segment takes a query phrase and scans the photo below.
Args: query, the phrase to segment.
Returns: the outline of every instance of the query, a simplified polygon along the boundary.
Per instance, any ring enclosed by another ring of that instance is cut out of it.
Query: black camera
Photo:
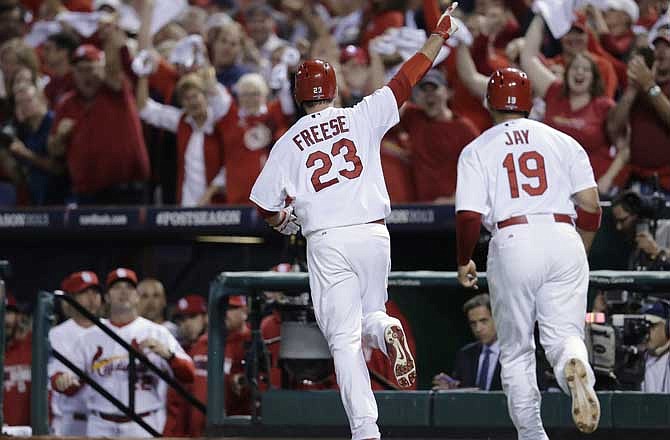
[[[601,384],[606,384],[601,388],[631,390],[639,390],[645,374],[645,361],[644,354],[651,326],[644,315],[614,314],[609,324],[601,324],[591,323],[586,326],[586,343],[589,354],[589,360]]]

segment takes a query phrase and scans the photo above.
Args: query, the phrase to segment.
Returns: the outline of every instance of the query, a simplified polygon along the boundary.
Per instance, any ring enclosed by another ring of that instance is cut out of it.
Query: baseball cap
[[[116,11],[120,9],[121,5],[121,1],[119,0],[95,0],[93,4],[93,11],[97,11],[103,7],[108,7]]]
[[[89,44],[84,44],[77,47],[73,54],[71,62],[76,63],[80,61],[85,61],[98,62],[104,60],[104,52],[99,49],[93,45]]]
[[[108,273],[106,280],[106,287],[108,288],[115,282],[123,280],[131,282],[136,287],[138,283],[138,279],[136,273],[132,270],[125,268],[118,268]]]
[[[207,309],[206,305],[205,300],[202,296],[193,294],[182,297],[178,300],[177,305],[175,312],[175,315],[180,316],[191,316],[199,314],[207,313]]]
[[[669,45],[670,45],[670,30],[666,29],[659,29],[656,34],[653,38],[652,44],[655,45],[658,41],[662,41]]]
[[[228,306],[231,307],[246,307],[247,305],[246,296],[237,295],[235,296],[229,296],[229,301]]]
[[[446,80],[442,72],[436,69],[431,69],[433,70],[428,71],[424,77],[419,81],[418,86],[422,86],[425,84],[433,84],[437,86],[446,86]]]
[[[97,275],[90,271],[79,271],[71,274],[62,281],[60,289],[69,294],[76,294],[90,288],[94,288],[101,291],[100,283]]]
[[[353,59],[360,64],[368,64],[368,58],[365,50],[358,46],[352,45],[348,45],[341,50],[340,57],[340,63],[345,63]]]
[[[606,0],[604,9],[608,9],[625,12],[631,19],[633,23],[637,23],[639,16],[639,7],[637,3],[633,0]]]
[[[645,319],[651,323],[654,324],[667,321],[670,317],[670,306],[665,306],[662,302],[657,302],[653,304],[648,308],[644,311]]]

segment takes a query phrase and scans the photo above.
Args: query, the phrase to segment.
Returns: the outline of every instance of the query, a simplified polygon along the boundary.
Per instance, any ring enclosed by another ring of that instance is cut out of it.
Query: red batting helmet
[[[331,100],[335,98],[337,85],[335,72],[331,64],[325,61],[316,59],[305,61],[299,65],[295,78],[295,99],[299,104],[308,101]]]
[[[515,68],[507,68],[497,69],[491,76],[488,83],[487,92],[487,97],[488,107],[495,110],[504,111],[530,112],[532,105],[532,97],[530,81],[525,72]]]

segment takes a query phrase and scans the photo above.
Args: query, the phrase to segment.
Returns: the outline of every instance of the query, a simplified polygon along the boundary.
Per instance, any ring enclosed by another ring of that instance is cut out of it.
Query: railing
[[[4,260],[0,260],[0,377],[4,377],[5,329],[4,322],[5,324],[5,304],[6,292],[4,280],[5,275],[8,271],[10,266],[8,261]],[[3,403],[4,392],[0,394],[0,428],[4,423],[4,416],[3,418],[4,410]]]
[[[210,284],[208,315],[210,324],[224,322],[228,296],[244,294],[257,297],[264,291],[282,291],[289,295],[309,291],[308,273],[246,272],[223,272]],[[223,371],[226,336],[225,326],[210,325],[208,331],[209,344],[208,363],[208,401],[207,424],[209,429],[229,423],[240,424],[238,420],[227,418],[225,413],[224,378],[220,371]],[[655,292],[670,291],[670,272],[598,271],[592,271],[590,275],[590,287],[604,290],[615,289],[634,289],[641,292]],[[389,276],[389,287],[426,287],[459,288],[456,272],[417,271],[418,272],[392,272]],[[487,288],[486,274],[481,272],[478,276],[479,286],[483,291]],[[252,385],[252,402],[257,392]],[[252,422],[259,422],[258,418],[252,416]]]
[[[47,366],[50,353],[109,401],[128,417],[137,423],[154,437],[162,436],[135,413],[136,360],[143,364],[163,380],[198,410],[206,414],[207,410],[206,406],[187,391],[180,383],[154,364],[143,354],[125,341],[82,306],[73,298],[59,291],[53,292],[40,292],[38,299],[33,326],[31,415],[33,435],[45,435],[49,434],[48,421],[48,395],[47,391],[48,379]],[[129,377],[128,381],[129,401],[127,406],[122,403],[99,385],[86,373],[75,365],[62,354],[50,347],[48,336],[52,321],[54,298],[66,302],[100,329],[129,353]]]

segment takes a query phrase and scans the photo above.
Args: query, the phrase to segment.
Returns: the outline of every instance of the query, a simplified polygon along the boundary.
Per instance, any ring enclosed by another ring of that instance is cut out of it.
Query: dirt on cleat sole
[[[575,424],[580,431],[584,433],[592,433],[597,429],[600,417],[600,407],[598,398],[593,389],[588,383],[587,371],[585,365],[578,359],[573,358],[569,360],[564,369],[564,373],[572,398],[572,416]]]

